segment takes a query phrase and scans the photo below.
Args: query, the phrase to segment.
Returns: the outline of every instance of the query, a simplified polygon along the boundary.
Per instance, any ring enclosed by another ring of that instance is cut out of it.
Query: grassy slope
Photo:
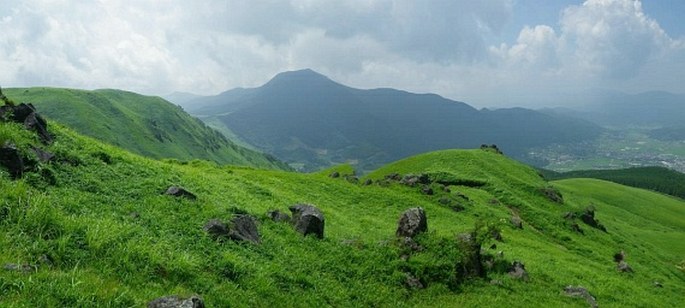
[[[117,90],[98,90],[92,91],[52,88],[17,88],[5,90],[7,96],[18,102],[31,102],[49,119],[65,124],[81,133],[142,155],[154,158],[173,158],[183,160],[199,159],[215,161],[221,164],[230,164],[283,169],[288,167],[271,157],[255,151],[243,148],[226,139],[223,135],[209,128],[200,121],[191,117],[180,108],[158,97],[153,97]]]
[[[635,168],[608,170],[587,170],[573,171],[561,173],[545,170],[541,171],[547,179],[588,178],[593,178],[605,180],[629,186],[647,189],[667,194],[685,199],[685,174],[662,167],[637,167]]]
[[[434,152],[398,162],[369,175],[377,179],[390,172],[412,173],[441,171],[443,176],[482,182],[482,187],[451,186],[452,192],[429,197],[400,184],[362,186],[329,177],[327,173],[303,174],[225,166],[197,161],[186,164],[156,161],[136,156],[52,125],[58,140],[47,149],[57,154],[57,161],[38,167],[55,176],[57,184],[49,186],[44,178],[32,172],[19,181],[12,181],[0,170],[0,255],[0,264],[17,263],[40,264],[41,255],[48,255],[52,262],[35,268],[31,273],[0,271],[0,294],[3,306],[141,306],[151,299],[168,294],[201,294],[210,307],[236,306],[586,306],[583,300],[561,296],[562,287],[570,284],[587,286],[602,306],[676,306],[682,302],[685,274],[674,267],[682,256],[682,248],[637,235],[644,232],[682,238],[685,203],[655,194],[599,181],[574,180],[558,182],[567,201],[563,206],[549,201],[537,190],[548,185],[530,168],[496,154],[479,150]],[[416,268],[437,273],[450,260],[431,259],[439,241],[452,242],[456,233],[471,229],[478,219],[500,225],[505,242],[496,244],[508,261],[523,260],[530,274],[530,282],[515,281],[504,273],[491,273],[489,279],[502,280],[502,286],[490,285],[487,280],[475,280],[453,290],[441,282],[430,282],[427,289],[412,291],[402,286],[405,268]],[[211,218],[227,219],[235,211],[244,211],[260,217],[261,246],[213,242],[202,230],[202,225]],[[326,238],[320,241],[299,236],[288,225],[271,222],[262,216],[268,209],[282,209],[299,201],[318,205],[326,216]],[[409,262],[401,261],[393,239],[397,218],[404,209],[418,205],[425,208],[429,219],[429,233],[419,239],[429,249],[410,258]],[[586,235],[573,234],[563,226],[562,212],[583,209],[590,201],[596,204],[600,220],[609,229],[609,234],[583,226]],[[15,125],[0,124],[0,141],[11,140],[24,148],[38,140]],[[625,249],[636,274],[622,275],[616,272],[611,255],[621,249]],[[180,184],[200,196],[197,202],[160,195],[170,184]],[[437,199],[444,196],[461,200],[467,209],[458,213],[438,204]],[[513,229],[507,222],[512,210],[518,211],[525,222],[524,230]],[[616,188],[631,194],[605,199],[601,193]],[[654,207],[668,209],[669,215],[636,216],[653,212]],[[654,279],[663,283],[663,289],[651,287]],[[573,183],[593,188],[590,195]],[[466,195],[470,201],[458,198],[456,192]],[[631,203],[638,196],[646,202]]]

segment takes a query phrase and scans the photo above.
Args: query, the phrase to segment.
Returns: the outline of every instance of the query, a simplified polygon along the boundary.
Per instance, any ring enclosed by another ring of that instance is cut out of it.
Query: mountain
[[[602,130],[597,126],[584,121],[556,115],[550,115],[521,108],[490,110],[478,110],[464,103],[450,100],[434,94],[417,94],[391,89],[363,90],[347,87],[311,70],[280,73],[262,87],[227,91],[217,96],[201,98],[188,102],[187,110],[221,131],[237,136],[242,140],[295,166],[307,171],[319,169],[338,163],[351,162],[361,171],[368,171],[390,161],[427,151],[452,148],[472,148],[484,144],[496,144],[508,154],[518,158],[525,158],[527,148],[535,146],[592,139]]]
[[[634,127],[661,127],[682,126],[682,120],[685,116],[685,95],[659,91],[653,91],[634,94],[628,94],[619,92],[601,91],[593,91],[578,96],[578,105],[574,107],[557,109],[556,113],[570,114],[576,117],[588,120],[603,126],[619,128]]]
[[[31,102],[48,118],[68,126],[83,134],[142,155],[158,159],[169,158],[184,160],[201,159],[213,161],[222,164],[231,164],[267,168],[289,168],[271,156],[238,146],[216,131],[210,128],[178,107],[158,97],[143,96],[135,93],[118,90],[101,90],[89,91],[70,89],[48,88],[16,88],[4,90],[5,94],[16,102]]]
[[[169,94],[162,96],[164,99],[175,104],[185,107],[188,102],[202,97],[201,95],[193,94],[194,93],[180,92],[174,92]]]
[[[144,306],[158,298],[170,295],[201,298],[207,307],[251,306],[268,307],[354,306],[395,307],[472,307],[531,306],[554,307],[589,306],[588,302],[610,307],[680,307],[685,285],[685,202],[677,199],[600,180],[580,179],[546,182],[535,170],[492,150],[450,150],[420,154],[384,166],[358,181],[354,178],[224,166],[203,162],[183,163],[148,159],[86,137],[48,120],[47,126],[55,141],[44,145],[35,133],[18,124],[0,121],[0,201],[0,282],[2,307],[55,307]],[[288,207],[302,202],[318,207],[326,219],[323,239],[299,234],[290,223],[273,221],[266,212],[272,210],[288,211]],[[396,236],[400,214],[413,207],[424,209],[428,230],[409,239]],[[243,241],[234,233],[221,237],[221,224],[237,232],[233,221],[255,221],[253,232],[261,237],[259,244]],[[20,177],[15,179],[4,169],[17,159],[27,162]],[[621,251],[632,272],[620,272],[612,258]],[[172,185],[181,186],[196,197],[163,194]],[[567,286],[584,287],[568,295]],[[337,170],[352,173],[347,166]]]

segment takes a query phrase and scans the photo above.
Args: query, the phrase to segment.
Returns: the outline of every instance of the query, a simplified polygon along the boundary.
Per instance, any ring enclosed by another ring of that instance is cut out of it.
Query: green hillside
[[[651,190],[685,199],[685,174],[663,167],[634,167],[636,168],[605,170],[584,170],[565,172],[562,173],[546,170],[541,171],[547,179],[554,180],[572,178],[592,178],[605,180],[629,186]]]
[[[68,126],[83,134],[142,155],[154,158],[172,158],[186,161],[194,159],[210,160],[222,164],[230,164],[269,168],[288,169],[286,165],[267,155],[238,146],[219,133],[209,128],[200,121],[190,116],[180,108],[158,97],[143,96],[135,93],[118,90],[98,90],[92,91],[52,88],[17,88],[4,90],[5,94],[14,101],[32,103],[39,109],[41,114],[50,119]]]
[[[390,164],[358,180],[348,176],[331,177],[329,173],[305,174],[231,166],[199,161],[184,164],[145,158],[102,143],[50,122],[48,127],[56,141],[43,146],[36,135],[17,124],[0,123],[0,144],[14,144],[28,164],[23,176],[14,180],[4,168],[0,168],[0,275],[0,306],[43,307],[143,306],[162,295],[199,295],[208,307],[301,307],[324,306],[444,307],[556,307],[587,306],[586,300],[563,295],[567,285],[586,287],[600,306],[675,307],[683,303],[685,253],[681,239],[685,236],[685,202],[654,193],[596,180],[569,180],[547,183],[531,168],[490,150],[451,150],[424,154]],[[288,224],[271,221],[264,213],[275,208],[288,213],[288,206],[305,202],[319,207],[325,216],[325,238],[302,237]],[[202,228],[213,217],[226,222],[239,212],[255,216],[262,243],[215,241]],[[429,232],[414,237],[415,248],[394,236],[401,212],[418,205],[426,210]],[[577,220],[581,235],[564,216],[568,212],[581,213],[591,204],[596,208],[596,216],[606,229],[606,233]],[[612,256],[623,249],[634,273],[618,273]],[[508,275],[508,266],[517,260],[525,264],[529,279],[518,279]],[[178,198],[162,194],[171,185],[181,185],[198,198]],[[470,277],[475,255],[479,255],[488,277]],[[35,146],[56,155],[48,162],[38,162]],[[509,223],[513,214],[522,221],[522,230]],[[326,171],[350,174],[349,165]],[[413,187],[402,183],[410,183],[412,173],[418,180]],[[469,231],[470,241],[456,234]]]

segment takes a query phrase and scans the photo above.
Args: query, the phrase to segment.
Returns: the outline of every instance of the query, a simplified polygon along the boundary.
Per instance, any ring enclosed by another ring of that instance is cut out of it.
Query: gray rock
[[[292,222],[296,230],[300,233],[306,236],[307,235],[312,234],[321,239],[324,235],[325,219],[323,213],[317,208],[311,205],[303,204],[300,204],[289,207],[292,214]]]
[[[528,274],[526,270],[525,269],[525,265],[519,261],[514,261],[511,266],[508,273],[510,276],[516,279],[528,280]]]
[[[522,219],[518,216],[517,217],[516,215],[511,217],[510,221],[513,226],[518,229],[523,229],[523,223]]]
[[[407,273],[405,273],[405,283],[407,286],[408,287],[412,289],[422,289],[425,287],[424,286],[419,279],[415,277],[411,274]]]
[[[229,230],[226,224],[225,224],[218,219],[211,219],[204,225],[203,230],[209,234],[214,240],[218,240],[225,237],[228,237],[229,233]]]
[[[147,308],[204,308],[205,306],[203,301],[201,297],[196,296],[192,296],[188,298],[180,298],[179,296],[174,295],[170,296],[167,296],[155,299],[147,304]]]
[[[37,147],[32,147],[33,152],[35,153],[39,161],[44,163],[52,161],[55,156],[55,155],[49,152],[43,150]]]
[[[329,175],[330,178],[336,178],[340,177],[340,173],[336,171],[335,171],[330,174]]]
[[[6,169],[14,179],[20,178],[22,176],[24,169],[24,162],[20,152],[15,145],[11,144],[4,144],[0,149],[0,165]]]
[[[373,180],[371,179],[366,179],[363,183],[364,186],[368,186],[373,184]]]
[[[402,237],[408,237],[412,238],[420,233],[427,231],[427,218],[425,212],[420,206],[416,208],[411,208],[402,213],[398,223],[398,227],[396,231],[396,235]]]
[[[421,192],[426,195],[433,195],[434,193],[433,189],[430,187],[426,185],[422,187]]]
[[[632,273],[633,271],[632,267],[630,267],[628,263],[624,261],[620,261],[617,265],[617,269],[619,272],[628,273]]]
[[[577,286],[568,286],[564,288],[564,293],[568,296],[580,298],[584,298],[590,306],[594,308],[598,307],[595,297],[590,294],[588,290],[583,287]]]
[[[240,214],[233,217],[231,221],[231,226],[228,232],[228,237],[235,241],[246,241],[258,244],[262,241],[256,225],[254,218],[249,215]]]
[[[289,215],[280,211],[281,210],[274,210],[267,212],[267,215],[272,221],[277,222],[290,222],[291,219]]]
[[[183,188],[178,186],[171,186],[166,190],[165,194],[168,195],[176,197],[183,197],[192,200],[198,199],[197,198],[194,194]]]
[[[28,273],[32,272],[34,268],[31,265],[27,264],[20,264],[8,263],[3,266],[4,271],[5,270],[10,271],[14,271],[19,272]]]

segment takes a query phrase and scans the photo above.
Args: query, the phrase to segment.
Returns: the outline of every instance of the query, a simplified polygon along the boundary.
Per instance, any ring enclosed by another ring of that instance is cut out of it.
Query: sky
[[[338,1],[304,0],[200,0],[1,0],[0,5],[0,87],[50,86],[87,89],[116,88],[152,95],[163,95],[176,91],[212,95],[237,87],[254,87],[262,85],[279,72],[310,68],[344,84],[360,88],[390,87],[421,93],[435,93],[479,107],[521,106],[526,107],[561,106],[576,103],[577,94],[588,90],[603,89],[633,93],[655,90],[685,93],[685,20],[685,0],[420,0],[342,0]]]

